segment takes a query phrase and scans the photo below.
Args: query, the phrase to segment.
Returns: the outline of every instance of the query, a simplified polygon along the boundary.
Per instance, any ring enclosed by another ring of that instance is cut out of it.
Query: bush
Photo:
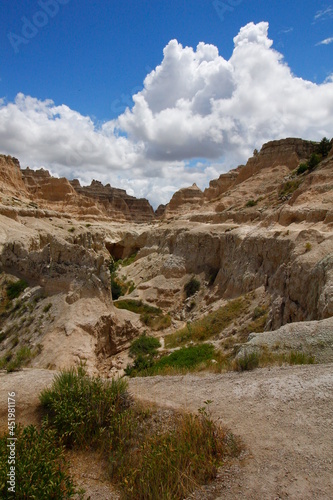
[[[63,448],[61,447],[54,431],[44,428],[39,431],[33,426],[29,426],[24,429],[20,428],[15,428],[15,436],[17,439],[15,442],[15,480],[16,486],[15,491],[15,495],[8,491],[8,460],[7,435],[3,436],[0,440],[0,497],[4,499],[10,498],[31,499],[64,499],[72,498],[76,492],[73,481],[69,473],[69,468],[65,461]]]
[[[158,347],[161,347],[159,340],[153,337],[150,337],[144,334],[137,339],[132,342],[129,352],[132,357],[140,355],[145,356],[149,355],[153,356],[156,355]]]
[[[111,288],[112,298],[113,300],[117,300],[120,296],[122,296],[124,292],[123,291],[121,284],[114,278],[112,278],[111,281]]]
[[[246,203],[245,207],[253,207],[257,205],[257,201],[256,201],[252,199],[251,199]]]
[[[6,288],[6,290],[7,296],[9,300],[12,300],[19,297],[20,294],[28,287],[28,283],[24,280],[19,280],[13,283],[9,283]]]
[[[188,298],[193,295],[198,291],[199,291],[201,285],[199,281],[196,278],[192,277],[184,286],[184,290],[186,294],[187,299]]]
[[[125,380],[102,381],[102,379],[87,377],[83,368],[73,369],[63,372],[55,377],[52,387],[44,390],[39,397],[47,417],[48,423],[63,440],[67,446],[78,445],[97,445],[103,438],[105,429],[113,426],[115,414],[128,406],[127,384]]]
[[[312,154],[308,162],[308,165],[309,171],[313,171],[320,162],[321,160],[321,156],[317,154],[313,153],[315,154]]]
[[[327,157],[332,147],[332,143],[325,137],[324,137],[319,144],[316,150],[316,152],[324,158]]]
[[[299,175],[303,174],[304,172],[308,170],[309,167],[308,166],[306,163],[301,163],[298,167],[296,171],[296,174]]]

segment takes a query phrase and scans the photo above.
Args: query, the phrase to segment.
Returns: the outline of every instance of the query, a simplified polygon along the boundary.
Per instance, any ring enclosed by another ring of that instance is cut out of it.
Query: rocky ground
[[[306,366],[266,368],[244,373],[231,373],[219,375],[185,376],[140,378],[130,380],[130,392],[139,400],[186,411],[195,411],[204,406],[205,401],[210,400],[209,408],[213,418],[232,431],[243,442],[244,450],[240,458],[220,469],[216,481],[193,494],[190,498],[198,500],[232,500],[236,499],[263,500],[288,499],[303,500],[317,499],[324,500],[331,498],[333,483],[333,410],[332,402],[333,383],[332,364]],[[17,420],[25,424],[38,423],[38,392],[52,383],[54,372],[46,370],[27,369],[13,374],[0,373],[0,421],[3,429],[6,421],[7,401],[7,392],[16,391]],[[72,452],[69,456],[76,481],[87,490],[85,496],[102,500],[117,498],[117,494],[108,484],[103,471],[101,457]]]

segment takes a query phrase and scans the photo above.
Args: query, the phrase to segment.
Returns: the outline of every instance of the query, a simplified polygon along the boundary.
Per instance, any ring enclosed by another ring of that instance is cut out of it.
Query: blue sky
[[[200,123],[182,139],[182,134],[172,137],[173,120],[188,119],[189,110],[184,114],[183,101],[193,103],[194,91],[187,95],[186,82],[179,82],[184,65],[189,64],[187,76],[189,83],[199,75],[208,87],[199,89],[205,95],[206,109],[210,98],[216,99],[215,110],[227,94],[216,97],[222,87],[229,85],[227,78],[213,84],[199,66],[192,75],[190,68],[198,62],[197,47],[201,41],[207,46],[202,57],[207,61],[214,60],[217,66],[222,62],[236,64],[229,74],[241,73],[242,65],[246,69],[250,57],[258,57],[258,61],[248,68],[249,76],[257,63],[258,72],[273,71],[267,58],[275,59],[274,68],[289,67],[290,75],[280,75],[293,81],[294,100],[298,100],[297,79],[314,83],[311,93],[317,108],[319,94],[331,103],[331,83],[333,72],[333,3],[322,1],[286,1],[234,0],[216,1],[194,0],[119,1],[57,0],[19,1],[3,2],[0,20],[1,45],[0,60],[0,111],[0,151],[18,156],[24,166],[28,161],[31,167],[45,166],[57,175],[76,176],[83,182],[89,182],[93,176],[124,188],[135,195],[149,197],[155,205],[168,199],[174,190],[197,180],[203,188],[213,177],[244,160],[251,148],[261,146],[260,141],[274,138],[277,133],[296,133],[305,137],[313,133],[318,119],[318,138],[324,133],[332,137],[332,122],[322,123],[314,110],[311,127],[304,117],[304,134],[301,126],[294,130],[290,124],[297,115],[284,110],[280,101],[274,108],[279,115],[279,130],[270,135],[262,133],[264,125],[260,118],[254,122],[250,103],[241,102],[250,119],[230,138],[227,134],[223,120],[238,120],[235,109],[219,108],[219,127],[209,125],[210,145],[201,141]],[[248,28],[244,36],[248,47],[254,42],[258,44],[257,56],[249,56],[241,39],[244,62],[237,56],[233,39],[250,23],[261,28]],[[71,123],[73,127],[73,141],[77,143],[80,136],[88,139],[73,156],[68,152],[72,143],[65,144],[64,136],[71,135]],[[14,124],[19,112],[24,118],[28,129],[36,127],[33,141],[27,131],[20,130],[16,135]],[[151,82],[145,82],[144,100],[150,113],[139,102],[130,114],[124,109],[133,107],[132,96],[140,94],[148,74]],[[151,140],[153,129],[143,132],[149,120],[154,129],[159,127],[165,138],[164,144],[158,137]],[[65,160],[59,156],[52,159],[52,143],[56,148],[57,143],[67,151]],[[99,149],[117,151],[112,161],[105,161]],[[45,128],[41,120],[46,119],[52,136],[46,139],[37,126]],[[165,85],[152,73],[162,62]],[[197,116],[208,117],[193,105],[190,114],[195,124]],[[253,131],[244,142],[238,138],[247,127]],[[181,87],[171,105],[167,94]],[[159,197],[150,194],[159,187],[163,187]],[[207,52],[211,46],[217,47],[218,55]],[[195,54],[186,54],[185,47],[191,47]],[[169,45],[172,40],[178,40],[178,47]],[[166,113],[170,107],[175,110],[173,115]],[[219,142],[225,144],[224,149],[215,146]],[[162,51],[169,46],[168,56]],[[8,126],[9,113],[13,119]],[[276,53],[282,55],[277,62]],[[265,40],[273,40],[270,46]],[[211,122],[217,115],[211,114]]]

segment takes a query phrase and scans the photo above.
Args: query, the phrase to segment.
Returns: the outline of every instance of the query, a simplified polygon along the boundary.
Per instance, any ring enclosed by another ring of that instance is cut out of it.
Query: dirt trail
[[[212,400],[211,409],[213,417],[220,421],[242,439],[247,451],[241,461],[237,460],[220,471],[217,481],[190,497],[199,500],[238,500],[242,499],[259,500],[292,499],[300,500],[333,499],[333,364],[290,367],[258,369],[252,372],[211,375],[139,378],[130,380],[130,391],[138,398],[163,405],[194,411],[203,406],[205,400]],[[29,369],[11,374],[0,373],[0,428],[5,429],[7,418],[7,391],[16,391],[17,415],[18,421],[26,424],[39,422],[38,393],[52,382],[55,373],[47,370]],[[85,460],[73,456],[72,464],[79,484],[85,487],[91,498],[107,499],[117,498],[117,494],[99,473],[92,473],[91,461],[88,474],[84,467]]]
[[[205,400],[212,400],[211,409],[213,417],[231,429],[233,433],[241,437],[248,452],[243,460],[231,466],[219,475],[218,481],[211,487],[193,497],[205,499],[251,499],[255,500],[292,499],[333,499],[333,364],[259,369],[252,372],[196,376],[192,375],[168,377],[138,378],[130,380],[130,391],[138,398],[160,404],[194,411],[203,406]]]

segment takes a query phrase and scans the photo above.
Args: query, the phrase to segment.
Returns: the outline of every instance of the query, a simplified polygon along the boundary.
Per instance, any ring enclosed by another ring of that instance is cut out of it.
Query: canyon
[[[37,391],[48,385],[59,370],[84,364],[89,374],[111,378],[125,375],[126,366],[134,361],[128,352],[132,341],[144,334],[160,339],[162,355],[178,349],[165,347],[168,337],[183,328],[190,330],[196,323],[236,304],[237,312],[208,340],[217,351],[234,360],[258,352],[276,358],[296,353],[315,360],[315,365],[263,367],[250,373],[226,373],[212,369],[197,374],[129,379],[131,393],[142,401],[187,411],[196,411],[208,397],[212,399],[212,416],[235,431],[244,443],[244,456],[220,473],[216,483],[190,498],[328,498],[332,485],[332,432],[330,427],[333,349],[333,142],[317,142],[289,138],[266,143],[243,165],[222,174],[203,191],[195,184],[177,191],[168,204],[154,211],[147,200],[134,198],[122,190],[94,181],[88,186],[81,186],[80,181],[54,177],[46,170],[21,169],[19,160],[0,154],[0,348],[2,396],[15,385],[20,402],[19,418],[23,424],[38,423]],[[132,302],[153,308],[158,314],[153,321],[128,307],[120,308],[121,302],[128,305]],[[87,488],[98,498],[109,498],[108,487],[97,480]],[[0,422],[5,422],[6,408],[0,404]],[[197,284],[190,294],[186,293],[188,283]]]

